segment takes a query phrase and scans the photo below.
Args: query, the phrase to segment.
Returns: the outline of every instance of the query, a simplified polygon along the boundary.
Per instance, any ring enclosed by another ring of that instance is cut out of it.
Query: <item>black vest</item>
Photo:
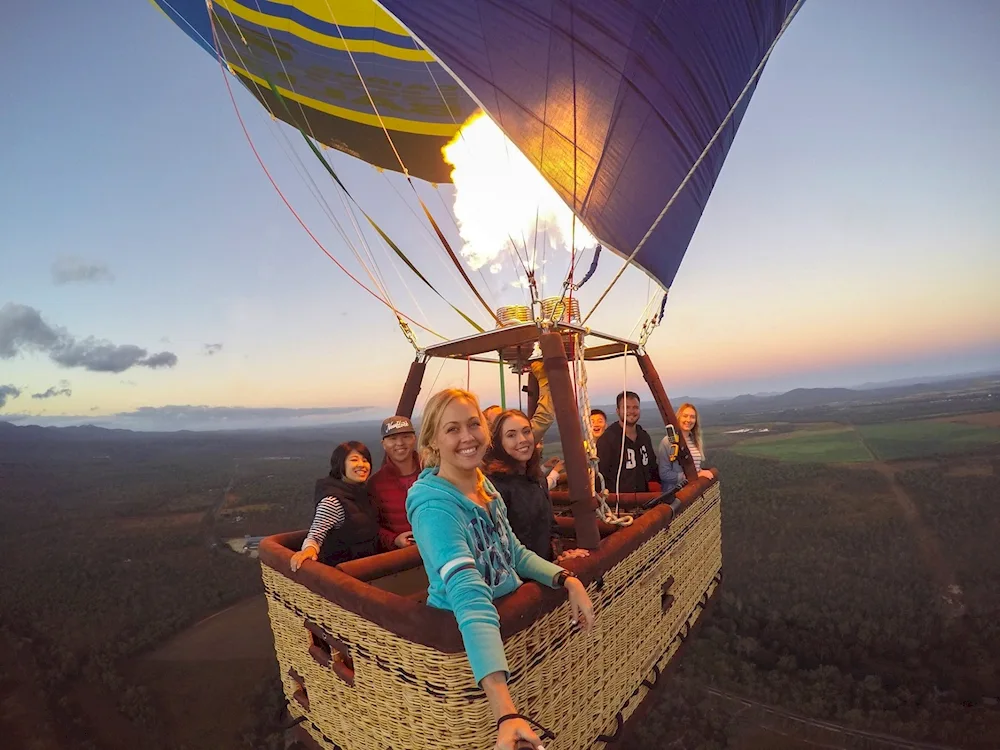
[[[340,500],[345,514],[345,521],[339,529],[330,529],[319,552],[318,561],[331,565],[375,554],[377,550],[378,532],[377,514],[368,492],[367,484],[353,484],[327,476],[316,481],[314,499],[316,506],[325,497],[335,497]]]
[[[516,537],[523,545],[543,559],[549,561],[554,559],[553,541],[556,535],[553,507],[547,488],[542,486],[539,482],[523,474],[493,472],[486,475],[505,503],[510,526]]]

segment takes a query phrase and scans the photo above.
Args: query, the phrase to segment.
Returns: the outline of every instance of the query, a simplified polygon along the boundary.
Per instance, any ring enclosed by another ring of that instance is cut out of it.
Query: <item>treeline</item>
[[[985,393],[931,395],[918,399],[901,399],[865,404],[820,405],[789,408],[766,407],[759,411],[752,411],[746,407],[738,409],[716,407],[710,404],[703,406],[701,412],[706,424],[738,426],[747,423],[785,422],[795,424],[825,422],[839,422],[855,424],[872,424],[949,415],[955,415],[996,410],[998,406],[998,399]]]
[[[723,594],[679,667],[691,686],[710,685],[817,718],[842,722],[855,727],[972,748],[995,748],[1000,726],[994,700],[999,693],[1000,636],[993,618],[974,616],[949,624],[938,592],[933,590],[912,534],[890,498],[887,479],[873,471],[759,460],[719,451],[712,456],[723,475],[724,570]],[[939,503],[941,514],[965,519],[946,534],[945,550],[995,545],[995,525],[987,524],[983,505],[993,485],[939,475],[948,491],[949,504]],[[686,710],[689,734],[697,728],[704,746],[721,746],[720,731],[698,707],[697,696],[687,695],[685,706],[658,706],[644,731],[655,736],[644,745],[657,748],[675,740],[673,710]],[[996,568],[977,568],[996,596],[1000,583]],[[995,601],[978,601],[977,606],[996,609]]]

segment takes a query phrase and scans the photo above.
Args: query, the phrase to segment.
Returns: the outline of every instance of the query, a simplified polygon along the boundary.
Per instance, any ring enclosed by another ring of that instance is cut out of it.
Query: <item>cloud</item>
[[[107,415],[94,415],[98,407],[91,408],[90,413],[73,415],[56,415],[16,413],[2,415],[3,421],[51,426],[70,426],[87,424],[112,429],[127,429],[136,431],[221,430],[259,430],[327,427],[338,423],[371,420],[373,425],[377,425],[387,412],[376,411],[369,406],[318,407],[314,408],[220,407],[185,405],[173,405],[160,407],[140,407],[130,411]]]
[[[116,345],[89,337],[81,341],[70,341],[60,348],[49,351],[50,359],[65,367],[81,367],[90,371],[119,373],[136,366],[155,368],[176,366],[177,356],[170,352],[165,352],[149,355],[146,349],[133,345]]]
[[[69,381],[61,380],[57,386],[53,386],[47,389],[45,392],[32,394],[32,399],[46,399],[63,395],[72,396],[72,392]]]
[[[51,269],[53,280],[56,284],[64,284],[78,282],[89,282],[114,281],[114,276],[105,264],[89,263],[80,258],[64,256],[55,261]]]
[[[146,418],[155,417],[162,420],[179,421],[196,420],[200,421],[209,420],[223,422],[230,420],[239,421],[266,419],[293,419],[324,418],[346,414],[369,408],[362,406],[290,408],[278,407],[220,407],[185,405],[172,405],[159,407],[139,407],[132,411],[119,413],[115,416],[126,418]]]
[[[8,398],[15,399],[21,395],[21,389],[18,388],[12,385],[0,385],[0,408],[2,408],[6,405]]]
[[[162,352],[150,355],[147,350],[135,345],[116,345],[92,336],[82,339],[77,339],[62,328],[52,327],[43,320],[38,310],[31,307],[14,303],[7,303],[0,310],[0,359],[9,359],[24,351],[32,350],[46,353],[52,361],[64,367],[79,367],[90,371],[119,373],[136,366],[152,368],[174,367],[179,359],[172,352]]]
[[[214,343],[212,344],[204,344],[203,353],[208,356],[213,356],[219,352],[223,349],[223,343]]]
[[[115,414],[109,423],[114,426],[137,430],[171,431],[176,430],[215,430],[270,429],[321,426],[340,421],[347,415],[351,415],[368,410],[367,406],[321,407],[307,408],[221,407],[190,405],[169,405],[160,407],[140,407],[131,411]]]
[[[38,311],[30,307],[13,303],[7,303],[0,310],[0,359],[10,359],[18,353],[20,347],[48,350],[59,344],[61,334],[43,321]]]
[[[177,356],[170,352],[162,352],[146,357],[138,362],[139,365],[153,369],[164,367],[172,368],[177,364],[178,360]]]

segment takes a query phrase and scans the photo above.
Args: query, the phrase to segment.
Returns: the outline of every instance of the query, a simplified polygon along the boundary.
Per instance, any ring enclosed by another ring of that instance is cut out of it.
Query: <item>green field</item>
[[[1000,443],[1000,428],[974,424],[929,420],[920,420],[858,426],[865,440],[878,459],[885,460],[923,457],[936,454],[961,452],[986,445]]]
[[[872,457],[853,428],[847,427],[834,429],[800,430],[778,436],[755,437],[742,441],[731,449],[745,455],[776,459],[784,461],[833,463],[871,461]]]
[[[730,448],[740,454],[777,459],[782,461],[830,463],[929,457],[933,455],[960,452],[987,445],[1000,443],[1000,428],[982,425],[934,420],[914,420],[848,427],[829,428],[825,426],[802,429],[779,435],[747,438]]]

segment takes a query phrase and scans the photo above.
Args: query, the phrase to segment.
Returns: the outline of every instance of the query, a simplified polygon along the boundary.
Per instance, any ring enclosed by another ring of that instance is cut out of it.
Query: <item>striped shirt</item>
[[[342,527],[345,521],[345,510],[340,499],[333,496],[328,496],[321,499],[317,505],[313,521],[301,549],[313,548],[318,552],[321,548],[325,538],[331,529],[338,529]]]
[[[692,436],[688,432],[685,437],[689,450],[695,465],[695,472],[701,471],[702,462],[704,457],[702,453],[699,449]]]

